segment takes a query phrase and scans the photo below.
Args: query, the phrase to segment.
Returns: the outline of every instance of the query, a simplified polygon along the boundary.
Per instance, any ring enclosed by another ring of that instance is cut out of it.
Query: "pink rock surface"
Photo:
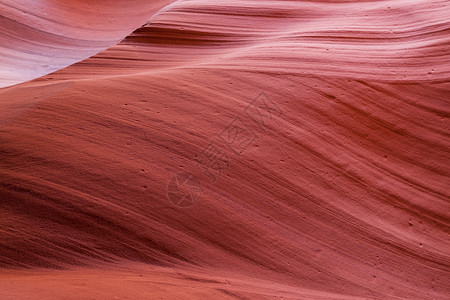
[[[84,0],[0,0],[1,27],[0,38],[1,51],[0,62],[0,88],[24,82],[47,74],[89,57],[115,44],[146,22],[151,16],[174,0],[123,0],[119,1],[109,0],[96,1]]]
[[[140,299],[449,299],[449,260],[449,123],[450,99],[449,6],[447,1],[216,1],[177,1],[156,15],[132,8],[123,15],[146,14],[150,21],[116,45],[88,59],[35,80],[0,90],[0,287],[1,299]],[[84,2],[74,2],[66,10],[79,14]],[[3,73],[4,83],[16,77]],[[11,61],[12,70],[22,66]],[[8,61],[4,50],[0,62]]]

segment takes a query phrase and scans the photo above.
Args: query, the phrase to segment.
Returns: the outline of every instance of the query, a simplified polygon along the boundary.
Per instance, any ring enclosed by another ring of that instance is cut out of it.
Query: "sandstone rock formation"
[[[311,299],[449,299],[449,152],[450,70],[448,1],[314,1],[200,0],[176,1],[158,13],[158,9],[172,1],[2,1],[0,6],[5,26],[1,36],[0,81],[5,88],[0,89],[0,299]]]

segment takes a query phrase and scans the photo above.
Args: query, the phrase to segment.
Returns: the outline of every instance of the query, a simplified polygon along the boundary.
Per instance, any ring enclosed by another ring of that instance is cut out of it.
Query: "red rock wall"
[[[214,1],[178,1],[118,44],[90,58],[36,80],[0,90],[0,268],[69,268],[80,265],[95,268],[105,262],[137,262],[173,268],[199,268],[207,272],[231,273],[285,284],[299,291],[312,290],[320,294],[302,295],[306,299],[326,299],[352,296],[367,299],[447,299],[449,295],[449,104],[450,86],[448,2],[442,1]],[[261,299],[261,294],[246,297]]]

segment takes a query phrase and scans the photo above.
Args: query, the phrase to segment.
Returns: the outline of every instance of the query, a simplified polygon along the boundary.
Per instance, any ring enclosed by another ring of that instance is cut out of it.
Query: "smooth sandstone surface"
[[[450,35],[448,1],[321,1],[179,0],[157,13],[131,8],[124,12],[120,34],[103,39],[101,49],[125,32],[137,29],[121,42],[85,60],[35,80],[0,89],[0,299],[308,299],[446,299],[450,298],[449,191]],[[19,61],[26,62],[25,50],[14,63],[2,49],[0,63],[18,71],[2,81],[31,79]],[[98,40],[88,23],[72,47],[83,47],[80,39]],[[65,10],[79,16],[91,2],[72,1]],[[19,20],[33,30],[44,16],[37,14]],[[94,7],[87,15],[100,17],[103,12]],[[62,50],[62,60],[79,61]],[[149,21],[130,22],[136,13]],[[154,1],[134,1],[136,6]],[[26,40],[17,44],[28,50]],[[57,6],[64,1],[46,1]]]
[[[110,0],[93,1],[88,0],[0,0],[0,53],[0,88],[24,82],[50,73],[87,58],[115,44],[142,25],[154,14],[174,0],[122,0],[118,1]]]

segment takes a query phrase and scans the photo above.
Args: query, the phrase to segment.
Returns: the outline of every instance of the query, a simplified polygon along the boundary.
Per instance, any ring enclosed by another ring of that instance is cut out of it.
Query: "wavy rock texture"
[[[448,1],[219,1],[191,0],[176,2],[118,44],[86,60],[36,80],[0,90],[0,267],[5,270],[0,277],[2,298],[64,299],[113,299],[195,299],[200,298],[231,299],[449,299],[449,287],[449,103],[450,97],[449,8]]]
[[[2,54],[0,58],[0,88],[24,82],[47,74],[89,57],[115,44],[146,22],[147,18],[174,0],[153,0],[149,1],[135,0],[123,0],[119,1],[109,0],[96,1],[84,0],[67,1],[63,0],[1,0],[0,5],[0,22],[2,29],[0,33],[0,50]]]

